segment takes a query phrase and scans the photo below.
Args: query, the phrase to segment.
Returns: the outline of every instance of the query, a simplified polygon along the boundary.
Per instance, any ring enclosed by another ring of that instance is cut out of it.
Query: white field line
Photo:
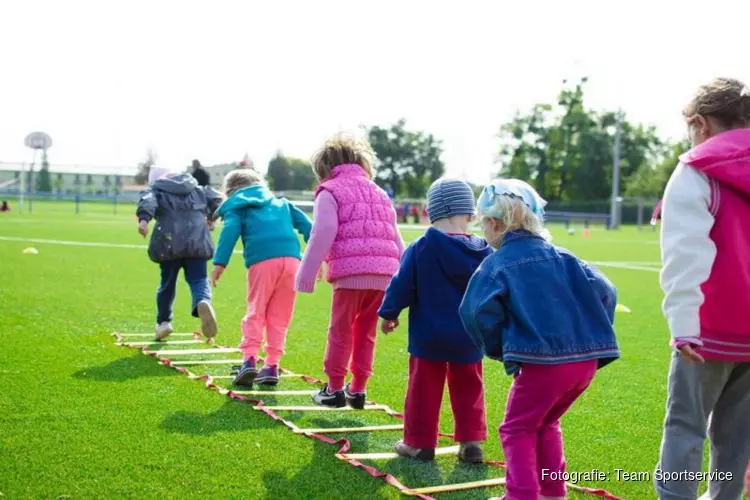
[[[22,242],[48,244],[71,246],[90,247],[113,248],[136,249],[143,250],[147,249],[147,245],[142,245],[118,243],[94,242],[32,238],[0,236],[0,241]],[[659,272],[660,263],[644,262],[597,261],[592,264],[600,266],[633,270]],[[242,254],[241,250],[235,250],[234,254]]]

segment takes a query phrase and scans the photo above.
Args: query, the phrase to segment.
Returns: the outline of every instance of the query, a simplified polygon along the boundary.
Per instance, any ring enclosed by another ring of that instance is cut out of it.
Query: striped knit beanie
[[[475,203],[474,194],[470,186],[465,182],[457,179],[441,178],[434,182],[430,187],[427,194],[427,205],[426,209],[431,224],[438,220],[459,215],[475,215]]]

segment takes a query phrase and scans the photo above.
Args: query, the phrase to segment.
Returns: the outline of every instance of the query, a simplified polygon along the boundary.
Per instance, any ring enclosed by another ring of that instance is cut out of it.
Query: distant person
[[[190,287],[192,296],[192,316],[201,318],[203,335],[212,339],[217,333],[217,323],[211,300],[211,290],[207,273],[207,262],[213,255],[214,247],[208,225],[213,223],[213,215],[222,201],[221,195],[210,187],[201,187],[191,175],[186,173],[175,174],[164,168],[152,167],[149,174],[149,187],[141,195],[136,213],[139,221],[138,231],[145,238],[148,233],[148,224],[153,219],[157,220],[149,243],[148,254],[153,262],[159,263],[161,271],[161,283],[156,295],[157,311],[156,340],[163,340],[173,332],[172,322],[177,279],[181,268]]]
[[[210,186],[210,176],[208,172],[203,168],[199,160],[195,159],[192,163],[192,176],[197,180],[198,185],[203,187]]]
[[[244,259],[247,270],[247,312],[242,321],[242,340],[240,347],[243,354],[243,363],[234,381],[234,385],[251,386],[255,383],[266,385],[277,385],[279,381],[279,363],[284,354],[288,329],[293,314],[296,296],[295,281],[301,258],[300,242],[295,230],[302,235],[305,241],[309,240],[312,223],[304,213],[286,199],[275,197],[257,172],[251,169],[237,169],[225,176],[223,189],[228,199],[219,207],[218,214],[224,221],[213,263],[212,284],[216,285],[228,264],[238,239],[242,239]],[[258,354],[264,340],[265,332],[265,359],[262,370],[257,370]]]
[[[668,481],[667,474],[686,473],[693,475],[702,471],[703,448],[707,435],[710,442],[710,471],[717,471],[723,475],[709,480],[707,497],[718,499],[739,499],[742,495],[744,473],[750,459],[750,322],[747,315],[750,310],[750,232],[747,228],[750,223],[750,87],[735,79],[719,78],[700,87],[683,112],[692,148],[682,156],[666,187],[662,212],[661,246],[663,265],[661,285],[665,295],[663,306],[675,351],[669,369],[666,414],[658,471],[662,474],[653,476],[659,499],[696,498],[701,478]]]
[[[2,201],[2,205],[0,207],[0,212],[10,212],[11,210],[11,209],[7,201],[3,200],[5,201]]]
[[[395,209],[387,194],[372,181],[374,153],[370,144],[365,140],[340,134],[329,139],[313,157],[312,168],[320,184],[316,191],[312,234],[297,276],[297,291],[312,294],[323,260],[328,264],[328,280],[333,286],[332,308],[324,366],[324,370],[328,378],[327,384],[312,398],[315,403],[322,406],[364,409],[368,379],[372,376],[377,334],[378,312],[384,296],[384,292],[398,268],[403,249],[403,242],[397,226]],[[351,383],[345,387],[345,379],[350,370],[352,374]]]
[[[399,317],[404,309],[409,309],[409,376],[405,403],[403,440],[396,444],[395,450],[398,455],[424,460],[433,460],[439,436],[439,424],[444,388],[447,381],[454,418],[454,438],[459,444],[459,460],[472,463],[483,463],[482,442],[487,440],[487,432],[482,367],[483,354],[466,331],[459,316],[459,307],[471,277],[484,259],[493,252],[486,241],[471,234],[469,227],[475,211],[474,193],[469,185],[462,181],[453,179],[441,179],[432,184],[427,194],[427,210],[431,226],[423,236],[412,243],[404,254],[399,270],[389,285],[379,313],[383,333],[389,334],[399,326]]]
[[[616,304],[616,290],[606,277],[565,249],[552,245],[543,223],[545,202],[531,186],[517,179],[498,179],[485,188],[478,200],[478,211],[485,239],[496,251],[485,259],[470,281],[460,308],[462,321],[476,344],[488,357],[503,361],[507,374],[514,377],[509,393],[504,419],[499,431],[507,466],[505,499],[512,500],[566,498],[565,463],[561,419],[590,385],[598,369],[619,358],[619,350],[613,327]],[[543,474],[544,469],[560,473],[555,477]]]
[[[385,189],[384,189],[389,198],[392,200],[394,199],[394,191],[390,184],[389,184],[385,186]]]

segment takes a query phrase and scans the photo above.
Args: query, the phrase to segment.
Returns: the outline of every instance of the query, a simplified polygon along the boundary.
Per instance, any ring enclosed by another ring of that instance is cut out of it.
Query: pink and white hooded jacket
[[[686,341],[696,346],[696,351],[706,359],[741,362],[750,361],[750,218],[750,129],[736,129],[718,134],[683,155],[667,186],[663,203],[661,242],[663,266],[661,284],[665,294],[663,307],[673,339],[679,344]]]

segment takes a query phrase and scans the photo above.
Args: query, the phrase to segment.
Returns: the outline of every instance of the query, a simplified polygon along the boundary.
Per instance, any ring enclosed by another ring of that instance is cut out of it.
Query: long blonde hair
[[[492,206],[491,215],[479,208],[480,223],[485,224],[488,220],[493,219],[503,228],[501,235],[501,241],[508,232],[524,230],[541,237],[550,242],[552,238],[550,233],[546,228],[541,218],[532,211],[524,202],[521,198],[507,195],[501,195],[496,197]]]
[[[375,154],[370,144],[366,139],[345,133],[339,133],[328,139],[314,154],[311,160],[313,172],[319,181],[329,178],[335,166],[346,164],[357,164],[365,171],[369,178],[373,179]]]

